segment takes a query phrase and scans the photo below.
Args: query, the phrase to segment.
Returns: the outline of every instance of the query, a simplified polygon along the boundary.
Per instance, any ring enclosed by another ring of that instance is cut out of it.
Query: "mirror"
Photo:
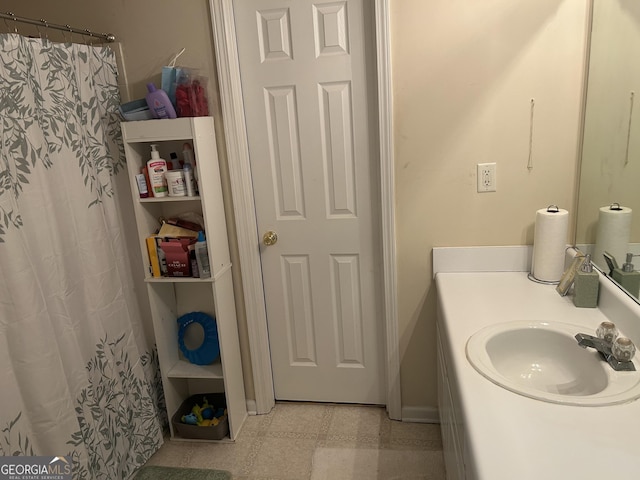
[[[594,263],[605,273],[610,274],[610,267],[601,253],[603,248],[618,251],[614,253],[615,261],[621,268],[627,259],[625,253],[640,254],[640,3],[636,0],[592,0],[592,25],[586,95],[581,167],[576,230],[576,244],[582,251],[594,254]],[[640,272],[617,272],[611,276],[639,302],[636,281],[640,285]],[[630,209],[631,213],[616,211],[600,210],[615,203]],[[640,267],[640,256],[631,258],[636,270]]]

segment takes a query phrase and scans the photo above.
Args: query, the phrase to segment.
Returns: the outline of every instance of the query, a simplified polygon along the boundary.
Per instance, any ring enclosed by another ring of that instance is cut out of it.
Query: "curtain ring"
[[[87,37],[88,36],[89,38],[93,38],[93,34],[92,33],[89,29],[86,29],[84,30],[86,34],[85,37],[85,45],[90,47],[91,43],[88,42]]]
[[[65,26],[67,30],[63,33],[63,38],[67,41],[66,33],[69,33],[69,39],[67,43],[72,43],[73,39],[73,35],[72,37],[73,32],[72,27],[69,25],[67,24],[63,26]]]
[[[17,35],[18,31],[17,24],[18,24],[17,19],[14,13],[10,12],[7,12],[7,15],[11,16],[14,22],[14,28],[13,30]],[[10,30],[10,28],[7,22],[6,17],[5,19],[5,24],[6,24],[8,29]]]
[[[40,19],[40,22],[44,25],[45,29],[45,40],[48,40],[48,27],[49,29],[48,22],[44,19]],[[42,34],[38,27],[38,32],[40,33],[40,37],[42,40]]]

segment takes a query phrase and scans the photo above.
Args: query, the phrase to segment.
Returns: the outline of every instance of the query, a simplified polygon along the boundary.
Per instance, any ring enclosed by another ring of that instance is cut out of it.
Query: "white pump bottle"
[[[167,170],[167,162],[160,157],[155,144],[151,144],[151,159],[147,162],[147,166],[151,190],[154,197],[164,197],[168,195],[168,188],[166,179],[164,174]]]

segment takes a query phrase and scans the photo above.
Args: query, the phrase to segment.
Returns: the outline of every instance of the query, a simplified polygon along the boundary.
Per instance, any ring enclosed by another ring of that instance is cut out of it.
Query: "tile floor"
[[[211,468],[229,470],[235,480],[445,480],[440,430],[439,425],[396,422],[389,420],[385,410],[381,407],[279,402],[268,415],[249,416],[236,442],[205,443],[166,441],[162,448],[149,460],[148,465],[178,466],[194,468]]]

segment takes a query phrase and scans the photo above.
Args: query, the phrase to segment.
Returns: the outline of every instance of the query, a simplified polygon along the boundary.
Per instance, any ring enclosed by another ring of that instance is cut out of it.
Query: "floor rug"
[[[196,469],[188,468],[182,468],[155,466],[144,466],[134,475],[133,480],[231,480],[232,476],[229,472],[222,470]]]

